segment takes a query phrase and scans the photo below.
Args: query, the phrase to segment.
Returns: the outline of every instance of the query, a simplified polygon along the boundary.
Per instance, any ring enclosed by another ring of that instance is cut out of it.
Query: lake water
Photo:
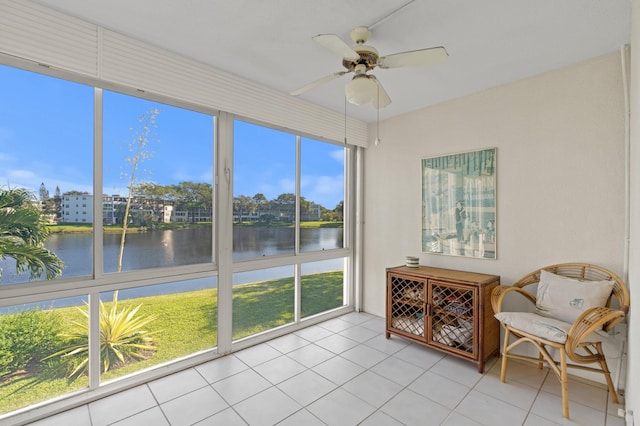
[[[123,261],[122,271],[140,270],[160,267],[186,265],[211,262],[212,228],[194,228],[177,230],[158,230],[142,233],[127,233]],[[233,237],[234,242],[233,255],[234,259],[246,259],[267,256],[294,253],[294,232],[293,228],[269,227],[235,227]],[[92,234],[57,233],[51,235],[45,246],[62,259],[65,264],[63,277],[92,276]],[[343,228],[309,228],[301,230],[301,251],[313,251],[334,249],[343,247]],[[217,287],[217,279],[213,277],[156,286],[120,291],[119,298],[128,298]],[[233,285],[237,284],[293,276],[293,266],[265,269],[234,274]],[[103,234],[104,269],[106,273],[116,273],[121,234]],[[28,275],[16,275],[15,264],[11,258],[0,261],[1,272],[0,285],[28,282]],[[343,259],[336,259],[303,265],[303,274],[343,269]],[[77,298],[73,298],[73,302],[62,304],[77,304]],[[105,299],[109,300],[111,296],[105,294]]]

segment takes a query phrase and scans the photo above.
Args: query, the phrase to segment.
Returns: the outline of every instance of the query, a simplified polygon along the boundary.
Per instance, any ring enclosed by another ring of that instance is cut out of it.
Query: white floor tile
[[[533,387],[539,390],[549,373],[549,368],[539,369],[533,364],[515,361],[516,360],[508,360],[506,371],[506,382],[515,382]],[[490,369],[489,374],[494,374],[500,377],[502,363],[502,359],[499,359]]]
[[[137,426],[142,425],[165,426],[170,426],[170,424],[162,411],[159,407],[154,407],[150,409],[137,414],[112,424],[112,426]],[[75,423],[70,423],[67,425],[78,425]]]
[[[314,343],[319,346],[324,348],[336,354],[339,354],[354,347],[359,344],[355,341],[337,334],[332,335],[327,337],[319,340]]]
[[[214,383],[221,380],[248,369],[249,367],[234,355],[228,355],[208,362],[195,367],[195,368],[205,379],[209,383]]]
[[[381,411],[377,411],[371,415],[361,422],[359,426],[403,426],[403,424]]]
[[[225,409],[228,408],[228,404],[209,386],[207,386],[160,405],[160,407],[169,421],[170,425],[174,426],[191,425]]]
[[[510,426],[523,424],[527,415],[527,411],[494,398],[490,396],[474,390],[472,390],[462,401],[455,410],[455,411],[484,425],[489,426]]]
[[[359,398],[372,405],[377,407],[381,406],[402,390],[402,386],[383,377],[371,371],[367,371],[357,376],[342,386],[343,389],[353,394]]]
[[[508,382],[502,383],[497,375],[487,374],[477,384],[474,389],[498,399],[516,406],[525,410],[529,411],[539,391],[529,386],[523,386],[514,382]]]
[[[309,341],[295,334],[288,334],[267,342],[271,347],[272,347],[284,354],[300,348],[309,344]]]
[[[251,397],[234,406],[235,411],[250,425],[274,425],[283,420],[302,408],[303,407],[276,387],[272,387]]]
[[[311,342],[314,342],[320,339],[324,338],[333,334],[333,332],[329,330],[318,325],[314,325],[295,332],[295,334]]]
[[[372,319],[379,318],[373,315],[362,312],[353,312],[340,316],[340,319],[354,324],[361,324],[368,321]]]
[[[308,370],[279,384],[278,387],[280,389],[303,406],[305,406],[322,397],[337,388],[336,384],[332,382],[311,370]]]
[[[592,408],[602,411],[606,411],[607,406],[608,392],[606,388],[586,384],[580,381],[570,380],[568,387],[568,396],[570,401],[574,401]],[[555,374],[549,374],[543,384],[541,390],[561,397],[561,388],[559,380],[556,378]]]
[[[536,415],[532,413],[529,413],[527,417],[523,426],[556,426],[559,424],[552,421]]]
[[[288,417],[278,424],[278,426],[325,426],[325,424],[306,409],[302,409]]]
[[[337,356],[314,367],[312,370],[336,384],[341,385],[365,371],[364,368],[346,359]]]
[[[354,326],[354,324],[350,322],[343,320],[340,318],[335,318],[318,324],[319,326],[328,330],[334,333],[338,333]]]
[[[98,426],[107,425],[141,412],[158,405],[156,401],[147,385],[142,385],[137,387],[127,390],[96,401],[89,404],[89,411],[91,416],[92,426]]]
[[[228,404],[233,405],[249,397],[270,387],[272,385],[268,381],[253,370],[247,370],[217,382],[211,385],[224,399]]]
[[[160,404],[177,397],[203,387],[208,386],[207,382],[195,369],[191,368],[148,383],[148,385],[156,399]]]
[[[617,416],[619,415],[608,414],[607,413],[606,422],[606,426],[625,426],[625,419],[622,417]]]
[[[479,382],[483,375],[478,372],[476,365],[465,360],[459,359],[452,356],[446,356],[436,363],[429,371],[430,371],[443,376],[449,379],[470,387]]]
[[[388,340],[383,332],[379,335],[365,342],[364,344],[378,350],[386,353],[390,355],[395,353],[399,351],[405,347],[410,343],[406,340],[395,336],[391,336]]]
[[[471,419],[453,411],[442,424],[441,426],[481,426],[481,424],[476,422]]]
[[[570,419],[565,419],[562,414],[562,401],[561,397],[545,392],[540,392],[535,401],[531,409],[532,413],[559,424],[576,424],[588,426],[605,425],[606,413],[569,400],[569,413]]]
[[[248,366],[253,367],[282,355],[279,351],[275,349],[266,343],[262,343],[235,353],[234,355]]]
[[[345,426],[346,425],[356,425],[377,410],[376,408],[370,405],[346,391],[342,389],[338,388],[322,398],[311,404],[306,408],[327,425]]]
[[[229,426],[247,426],[247,424],[232,408],[228,408],[203,420],[194,424],[194,426],[222,426],[220,425]],[[153,426],[150,423],[149,426]]]
[[[393,356],[413,364],[424,369],[429,369],[447,355],[441,352],[416,344],[410,344],[399,351],[393,354]]]
[[[366,368],[370,368],[387,358],[389,355],[365,345],[359,345],[340,354],[340,356],[349,360]]]
[[[273,384],[277,384],[294,376],[306,370],[306,367],[290,358],[284,355],[261,364],[255,367],[254,370]]]
[[[444,421],[450,413],[449,409],[410,390],[405,389],[384,405],[382,406],[381,411],[404,424],[409,425],[438,425]]]
[[[357,342],[362,343],[375,337],[378,336],[379,333],[361,326],[356,325],[339,333],[339,335],[346,337]]]
[[[384,318],[376,317],[372,317],[372,318],[365,322],[358,324],[361,326],[369,329],[381,334],[385,334],[386,325],[386,321]]]
[[[465,396],[470,392],[471,388],[434,373],[427,371],[408,386],[408,389],[412,390],[417,393],[453,410]]]
[[[544,426],[549,425],[593,425],[624,426],[624,420],[616,415],[625,402],[613,404],[604,386],[570,379],[569,388],[571,420],[563,419],[559,384],[548,368],[538,369],[531,365],[513,360],[509,361],[506,384],[499,381],[501,361],[493,357],[486,365],[486,375],[479,374],[474,364],[394,336],[385,339],[385,319],[367,314],[350,313],[344,316],[214,360],[31,424],[35,426],[168,425],[278,425],[285,426],[343,425],[384,426],[424,424],[453,426],[506,425]]]
[[[389,357],[371,368],[372,371],[386,378],[403,386],[406,386],[425,372],[425,370],[400,359],[393,357]]]

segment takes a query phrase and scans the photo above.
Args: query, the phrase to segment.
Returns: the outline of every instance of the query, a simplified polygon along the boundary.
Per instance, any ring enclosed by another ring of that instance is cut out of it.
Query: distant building
[[[70,193],[68,194],[63,194],[62,201],[62,221],[68,223],[93,223],[93,196],[89,194]]]

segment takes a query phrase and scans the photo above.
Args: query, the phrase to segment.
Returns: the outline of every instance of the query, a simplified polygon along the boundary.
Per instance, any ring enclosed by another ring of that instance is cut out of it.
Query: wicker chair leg
[[[595,344],[596,350],[600,357],[599,363],[606,380],[611,397],[612,401],[617,404],[619,403],[617,393],[613,384],[605,357],[602,350],[602,345],[600,341]]]
[[[562,400],[563,410],[563,416],[568,419],[569,417],[569,412],[568,389],[568,379],[566,357],[566,353],[564,350],[560,350],[560,377],[559,377],[561,385]]]
[[[505,326],[505,333],[503,345],[502,358],[501,372],[500,379],[503,384],[506,380],[506,374],[508,353],[509,339],[510,333],[509,329]]]

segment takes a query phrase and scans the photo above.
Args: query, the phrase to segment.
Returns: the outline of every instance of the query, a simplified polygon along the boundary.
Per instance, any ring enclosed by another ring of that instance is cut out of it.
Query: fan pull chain
[[[344,143],[346,146],[347,142],[347,98],[345,95],[344,100]]]
[[[379,104],[380,98],[379,99],[380,93],[380,87],[381,86],[377,85],[377,106],[376,111],[377,115],[376,122],[376,134],[375,145],[377,146],[381,143],[379,136],[379,120],[380,102]]]

